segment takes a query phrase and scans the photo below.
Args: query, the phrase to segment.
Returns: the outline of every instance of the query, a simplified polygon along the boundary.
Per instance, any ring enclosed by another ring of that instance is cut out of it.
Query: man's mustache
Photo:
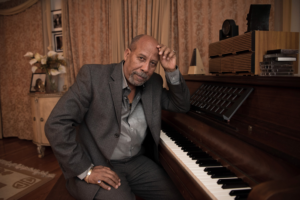
[[[145,79],[148,79],[148,75],[146,73],[142,72],[133,71],[132,75],[136,74],[141,77]]]

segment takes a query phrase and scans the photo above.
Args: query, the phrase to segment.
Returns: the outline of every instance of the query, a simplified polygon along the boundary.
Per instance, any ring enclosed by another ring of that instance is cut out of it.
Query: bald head
[[[154,45],[158,45],[158,43],[156,39],[151,36],[143,34],[142,34],[135,36],[132,40],[130,46],[129,44],[129,48],[131,51],[135,51],[136,47],[137,47],[137,43],[139,42],[143,43],[144,42],[153,42]],[[138,41],[141,39],[142,39],[142,41]]]

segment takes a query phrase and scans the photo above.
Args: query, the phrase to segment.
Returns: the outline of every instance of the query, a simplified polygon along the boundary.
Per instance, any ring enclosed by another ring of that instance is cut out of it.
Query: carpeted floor
[[[48,172],[42,171],[24,166],[25,165],[13,163],[5,160],[0,159],[0,200],[4,200],[17,199],[25,195],[41,186],[55,177],[55,174],[49,174]]]

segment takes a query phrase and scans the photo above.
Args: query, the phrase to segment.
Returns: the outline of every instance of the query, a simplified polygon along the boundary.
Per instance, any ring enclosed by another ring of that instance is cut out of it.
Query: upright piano
[[[300,77],[273,77],[251,76],[220,76],[186,75],[184,77],[192,96],[203,85],[209,85],[252,88],[252,91],[241,105],[236,110],[229,120],[224,120],[204,112],[191,110],[187,113],[174,113],[166,111],[162,111],[162,127],[159,154],[161,163],[185,199],[219,199],[223,200],[232,199],[250,199],[254,200],[267,199],[300,199]]]

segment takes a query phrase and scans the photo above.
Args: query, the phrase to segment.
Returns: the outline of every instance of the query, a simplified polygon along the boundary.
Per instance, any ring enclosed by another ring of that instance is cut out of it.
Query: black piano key
[[[197,154],[188,155],[191,157],[200,158],[207,157],[212,158],[209,154],[205,153],[200,153],[202,154],[199,153]]]
[[[195,153],[197,150],[196,149],[194,150],[182,148],[182,151],[185,152],[190,153],[188,152]],[[205,152],[205,154],[206,154],[206,153]]]
[[[215,174],[211,174],[211,178],[226,178],[235,177],[237,176],[233,173],[229,172],[227,173],[220,173],[216,174],[215,172]]]
[[[197,161],[199,165],[199,166],[203,167],[208,166],[220,166],[222,165],[218,162],[214,160],[210,161],[198,161],[200,162]]]
[[[229,174],[227,173],[233,173],[227,169],[223,169],[225,170],[220,170],[216,171],[218,170],[214,171],[208,171],[207,173],[208,175],[217,174],[227,174],[225,173]]]
[[[188,155],[199,155],[208,154],[206,152],[197,150],[192,150],[190,151],[189,151]]]
[[[250,186],[246,183],[242,182],[243,183],[226,183],[222,185],[223,190],[224,189],[239,188],[245,187],[249,187]]]
[[[190,155],[198,153],[203,153],[208,154],[206,152],[197,150],[189,150],[188,153],[188,155]]]
[[[202,156],[192,157],[191,156],[192,160],[196,160],[196,164],[200,164],[198,163],[204,160],[216,160],[214,159],[208,155],[204,155]]]
[[[181,141],[175,141],[176,144],[185,145],[189,145],[193,144],[194,146],[194,144],[187,140],[183,140]]]
[[[247,189],[243,190],[231,190],[229,194],[231,196],[244,195],[248,195],[251,191],[251,189]]]
[[[225,167],[215,167],[211,168],[205,168],[204,171],[209,172],[221,171],[225,171],[229,170]]]
[[[199,164],[203,162],[201,161],[211,161],[211,160],[215,161],[211,156],[207,155],[205,156],[204,156],[197,158],[196,164]],[[213,166],[211,165],[206,165],[209,166]]]
[[[190,151],[188,150],[192,151],[196,151],[194,150],[198,151],[199,149],[199,147],[193,146],[189,145],[191,146],[182,146],[181,149],[183,150],[187,150]]]
[[[200,153],[206,153],[206,152],[200,149],[196,150],[189,151],[188,155],[190,155]]]
[[[243,180],[238,178],[234,178],[236,179],[221,179],[216,182],[219,184],[234,183],[243,183]]]
[[[214,160],[213,158],[209,157],[202,157],[204,158],[199,158],[195,159],[198,160],[196,162],[197,164],[200,164],[198,163],[197,162],[205,161],[209,161]]]
[[[224,174],[233,173],[231,172],[230,171],[226,169],[227,170],[215,171],[210,171],[206,173],[209,175],[213,175],[214,174],[219,175],[220,174]]]
[[[235,200],[247,200],[248,196],[249,195],[237,195],[235,198]]]

